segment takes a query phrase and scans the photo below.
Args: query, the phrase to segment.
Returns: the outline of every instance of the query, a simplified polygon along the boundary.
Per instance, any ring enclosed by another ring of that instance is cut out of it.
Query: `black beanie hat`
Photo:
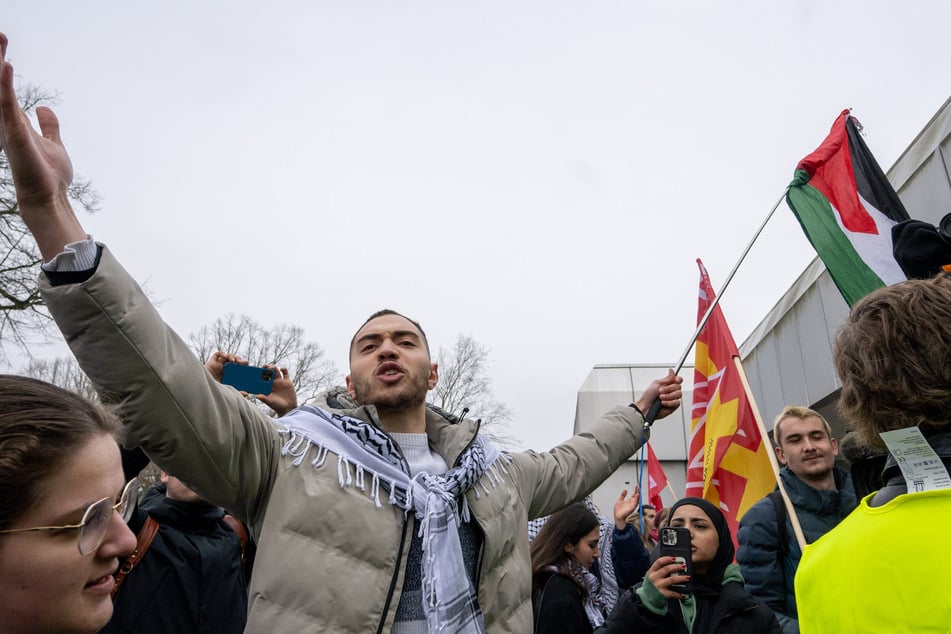
[[[893,256],[908,279],[928,279],[941,272],[944,265],[951,265],[951,236],[932,225],[924,221],[909,219],[892,226]]]

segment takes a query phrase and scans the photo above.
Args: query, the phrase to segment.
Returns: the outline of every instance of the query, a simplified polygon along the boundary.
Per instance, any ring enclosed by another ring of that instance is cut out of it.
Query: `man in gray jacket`
[[[801,406],[787,406],[777,417],[773,430],[777,457],[784,465],[780,471],[783,484],[793,504],[807,543],[812,543],[834,527],[856,507],[857,502],[849,473],[835,465],[838,445],[826,420],[817,411]],[[737,537],[739,545],[737,559],[748,591],[773,609],[785,634],[793,634],[799,631],[793,581],[802,553],[784,508],[781,499],[772,494],[755,503],[741,519]]]
[[[663,417],[680,406],[681,380],[672,373],[650,384],[635,404],[615,408],[580,434],[548,452],[501,453],[479,434],[477,421],[452,422],[425,407],[426,392],[438,382],[438,366],[431,361],[425,333],[417,323],[389,309],[372,315],[352,337],[347,387],[358,408],[335,410],[305,406],[272,421],[231,389],[217,383],[161,317],[107,248],[90,240],[72,210],[66,196],[73,172],[52,110],[37,108],[41,134],[34,131],[15,100],[12,66],[5,61],[7,39],[0,33],[0,139],[12,169],[21,216],[35,238],[45,262],[39,283],[51,313],[80,363],[106,400],[117,404],[129,446],[141,446],[160,467],[178,476],[206,499],[230,510],[253,528],[258,547],[250,591],[247,631],[302,632],[525,632],[531,630],[531,579],[526,521],[553,512],[591,492],[646,440],[643,412],[659,399]]]

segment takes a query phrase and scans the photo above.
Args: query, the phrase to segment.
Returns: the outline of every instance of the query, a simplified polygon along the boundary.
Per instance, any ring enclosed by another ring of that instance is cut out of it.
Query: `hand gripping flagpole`
[[[679,375],[691,350],[706,324],[713,311],[719,303],[720,299],[740,266],[765,227],[786,196],[789,188],[787,187],[759,227],[750,241],[745,248],[714,299],[702,317],[696,329],[684,351],[674,371],[674,375]],[[653,402],[645,417],[645,429],[650,427],[659,413],[662,406],[659,395]]]

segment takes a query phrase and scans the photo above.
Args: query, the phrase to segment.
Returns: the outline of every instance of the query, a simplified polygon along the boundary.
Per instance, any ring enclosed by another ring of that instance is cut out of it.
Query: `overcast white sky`
[[[881,164],[887,170],[947,98],[949,2],[469,2],[88,2],[4,0],[0,27],[10,38],[9,56],[21,78],[59,92],[62,131],[78,174],[91,179],[104,200],[100,213],[82,218],[89,232],[108,244],[137,279],[146,280],[167,321],[184,336],[229,311],[250,315],[268,327],[283,321],[303,325],[343,372],[347,366],[347,344],[355,328],[376,308],[391,307],[421,320],[435,349],[468,332],[491,348],[495,394],[516,411],[513,431],[527,448],[546,449],[571,434],[577,390],[595,363],[676,362],[695,328],[698,276],[694,258],[702,257],[718,289],[752,234],[788,184],[798,161],[818,145],[843,107],[853,107]],[[740,344],[815,255],[784,203],[723,298],[723,310]]]

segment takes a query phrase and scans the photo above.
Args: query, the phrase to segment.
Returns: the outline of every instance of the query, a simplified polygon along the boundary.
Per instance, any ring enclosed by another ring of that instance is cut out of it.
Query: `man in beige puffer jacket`
[[[417,530],[415,513],[387,500],[385,482],[361,467],[363,457],[331,451],[329,444],[302,437],[295,426],[319,428],[323,410],[299,411],[272,421],[233,390],[216,382],[177,335],[164,322],[135,283],[106,248],[91,241],[72,212],[66,193],[72,174],[54,113],[42,107],[37,111],[42,136],[33,131],[15,101],[11,66],[4,61],[0,78],[0,138],[13,171],[21,215],[37,241],[45,264],[39,283],[50,310],[81,365],[107,401],[116,403],[126,426],[126,445],[141,446],[162,469],[175,474],[209,501],[229,509],[253,527],[258,547],[252,580],[248,632],[426,632],[417,570],[407,568]],[[460,501],[460,539],[470,556],[464,564],[475,589],[479,628],[489,632],[530,632],[532,628],[530,560],[526,526],[528,519],[549,514],[590,493],[644,442],[642,412],[660,398],[663,417],[680,406],[680,379],[671,374],[650,384],[636,404],[615,408],[580,434],[546,453],[526,452],[502,456],[490,463]],[[435,473],[455,468],[479,445],[477,423],[468,420],[452,423],[424,406],[426,394],[438,381],[438,366],[431,361],[424,332],[414,321],[385,310],[362,325],[351,342],[348,392],[361,406],[337,418],[380,433],[397,468],[413,476],[421,465]],[[405,589],[412,588],[411,600],[402,601]],[[7,39],[0,34],[4,58]]]

